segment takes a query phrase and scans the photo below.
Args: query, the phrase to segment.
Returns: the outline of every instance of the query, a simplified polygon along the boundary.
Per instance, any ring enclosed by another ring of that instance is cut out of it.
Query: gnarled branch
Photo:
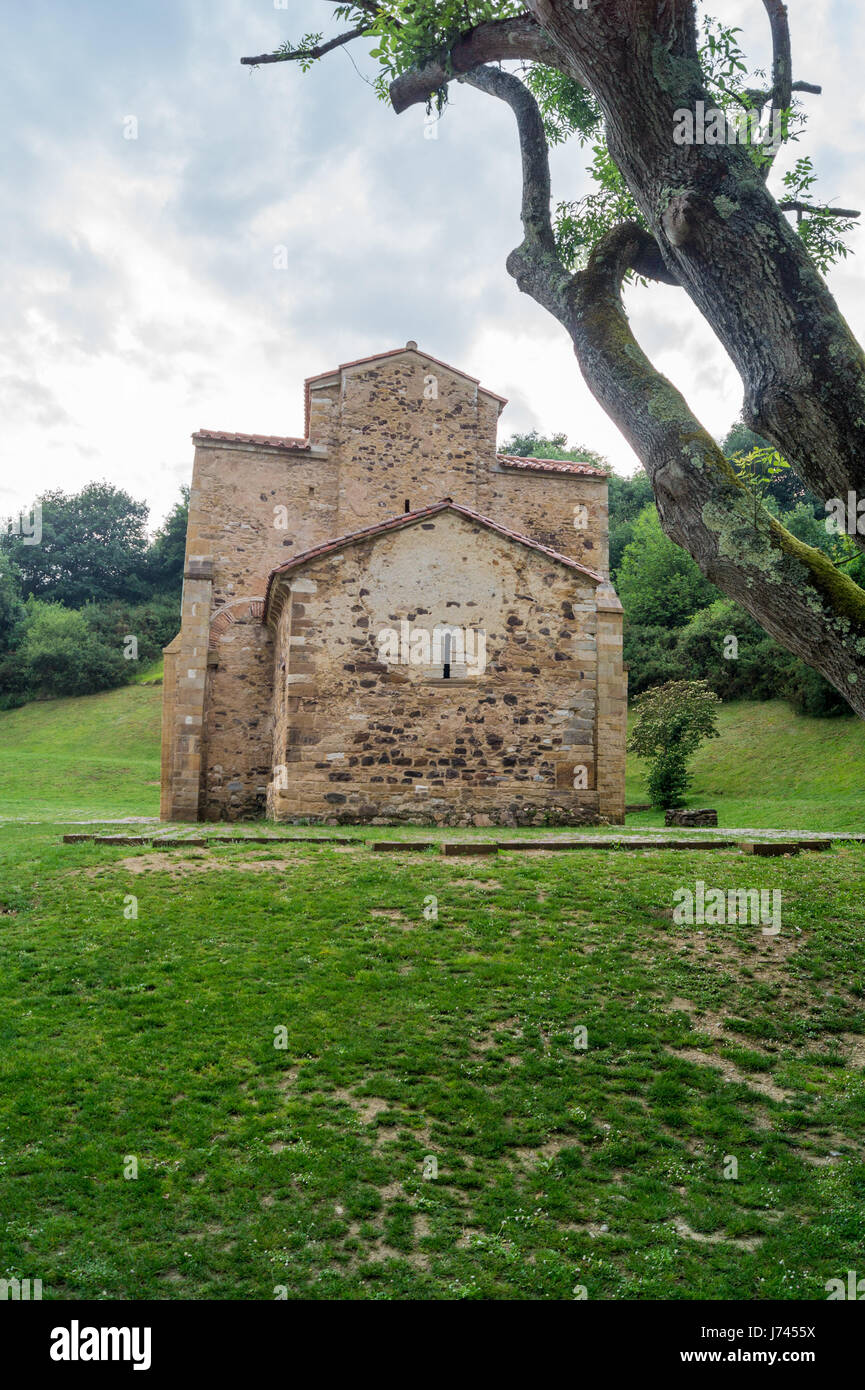
[[[434,93],[456,78],[483,64],[509,60],[534,61],[566,70],[561,53],[551,38],[545,34],[532,16],[524,15],[508,19],[485,22],[462,35],[446,54],[419,69],[409,71],[396,78],[389,87],[391,102],[398,115],[414,104],[426,103]]]
[[[705,576],[746,609],[762,627],[832,682],[859,714],[865,716],[865,593],[820,551],[799,541],[761,506],[755,515],[754,502],[707,431],[700,424],[677,389],[655,368],[634,339],[621,303],[623,275],[640,260],[648,233],[635,223],[617,227],[596,248],[585,271],[577,274],[572,282],[569,327],[580,367],[590,390],[630,442],[651,478],[663,530],[694,557]]]

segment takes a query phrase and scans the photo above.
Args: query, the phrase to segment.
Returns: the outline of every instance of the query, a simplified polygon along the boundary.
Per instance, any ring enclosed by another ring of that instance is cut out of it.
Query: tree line
[[[59,490],[44,492],[31,507],[27,526],[13,518],[0,530],[0,708],[14,707],[36,698],[88,694],[126,684],[156,659],[179,628],[189,488],[181,488],[181,496],[156,534],[148,537],[149,506],[107,482],[93,482],[72,495]]]

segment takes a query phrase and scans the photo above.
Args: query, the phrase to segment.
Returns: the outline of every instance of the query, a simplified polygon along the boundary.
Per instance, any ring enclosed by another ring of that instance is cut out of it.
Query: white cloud
[[[4,474],[0,511],[26,505],[36,491],[106,477],[150,501],[154,523],[168,511],[191,467],[190,433],[199,426],[290,434],[302,431],[302,378],[339,363],[410,339],[512,398],[501,427],[562,430],[630,472],[635,456],[582,383],[569,340],[559,325],[516,289],[504,261],[520,237],[517,145],[510,111],[460,86],[434,140],[424,140],[422,111],[395,117],[357,76],[346,53],[338,53],[307,76],[282,65],[249,75],[237,59],[327,23],[322,0],[298,0],[285,12],[239,0],[132,0],[106,21],[104,6],[82,2],[75,27],[57,0],[16,16],[16,47],[47,54],[38,71],[19,64],[4,95],[10,156],[4,225],[8,229],[0,358]],[[863,202],[861,141],[865,116],[859,83],[862,45],[843,0],[821,0],[793,19],[796,75],[824,84],[825,96],[805,98],[813,118],[806,144],[823,173],[821,194],[855,206]],[[720,436],[738,413],[742,387],[722,350],[683,293],[655,286],[627,292],[634,333],[658,367],[681,388],[704,425]],[[712,11],[743,27],[745,47],[768,60],[766,16],[749,0],[720,0]],[[835,269],[830,282],[855,330],[865,335],[861,256]],[[585,191],[588,150],[565,149],[554,156],[555,196],[574,197]],[[139,140],[123,140],[122,119],[138,116]],[[274,246],[288,247],[288,269],[274,268]],[[45,42],[53,27],[67,38],[61,53]]]

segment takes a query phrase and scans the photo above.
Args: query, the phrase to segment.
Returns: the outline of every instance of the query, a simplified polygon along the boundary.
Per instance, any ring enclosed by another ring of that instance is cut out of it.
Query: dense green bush
[[[23,638],[17,653],[21,680],[28,692],[38,696],[70,696],[87,694],[121,685],[129,679],[129,671],[122,650],[106,643],[91,628],[83,613],[65,608],[61,605],[30,599],[23,625]]]
[[[13,526],[0,533],[0,709],[19,706],[29,698],[94,693],[132,680],[143,664],[154,662],[178,630],[188,503],[188,488],[148,545],[146,534],[147,506],[109,483],[89,484],[77,494],[47,493],[36,500],[41,510],[42,535],[38,544],[29,545]],[[129,658],[137,645],[137,659]]]

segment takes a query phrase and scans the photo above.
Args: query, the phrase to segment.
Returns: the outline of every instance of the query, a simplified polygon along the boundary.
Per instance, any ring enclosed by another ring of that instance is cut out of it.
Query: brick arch
[[[211,644],[217,642],[234,623],[253,620],[262,622],[264,607],[264,597],[239,601],[221,608],[211,620],[209,635]]]

